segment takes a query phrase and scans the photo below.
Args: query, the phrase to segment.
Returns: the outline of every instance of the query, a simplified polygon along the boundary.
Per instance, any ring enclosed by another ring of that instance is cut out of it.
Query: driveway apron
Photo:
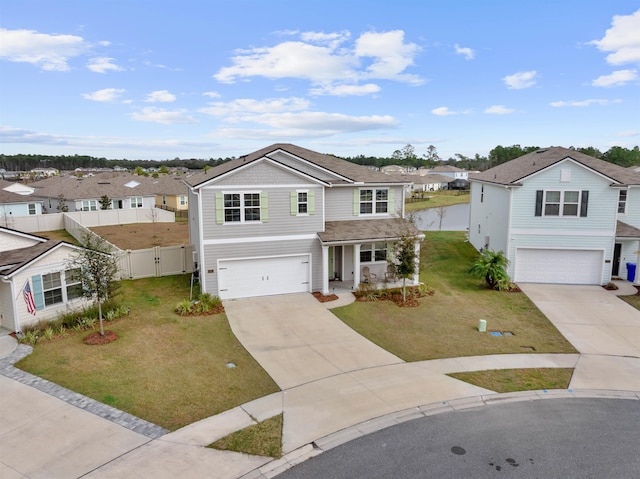
[[[352,371],[381,366],[402,363],[402,360],[359,335],[337,318],[311,295],[299,294],[272,296],[229,301],[224,304],[232,330],[242,344],[283,390],[325,378]]]

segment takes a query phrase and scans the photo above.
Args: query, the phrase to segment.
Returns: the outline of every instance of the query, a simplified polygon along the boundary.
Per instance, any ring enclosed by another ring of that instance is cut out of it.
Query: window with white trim
[[[59,272],[44,274],[42,276],[42,287],[45,306],[48,306],[63,302],[61,276]]]
[[[32,203],[30,204],[28,204],[28,214],[31,215],[36,215],[36,204]]]
[[[162,201],[161,199],[162,205],[166,205],[167,203],[166,199],[166,195],[162,195]]]
[[[185,206],[186,204],[186,196],[182,195],[180,195],[179,201],[181,206]]]
[[[70,300],[82,297],[83,293],[82,283],[81,278],[81,272],[80,268],[76,268],[65,271],[65,277],[64,279],[66,287],[67,300]]]
[[[256,192],[246,193],[225,193],[223,202],[224,216],[224,222],[258,222],[262,219],[260,215],[261,210],[260,197],[260,193]]]
[[[388,212],[389,191],[386,187],[381,189],[361,189],[359,198],[360,202],[360,207],[359,211],[361,215],[372,214],[383,214]]]
[[[625,214],[626,209],[627,197],[627,191],[625,190],[620,190],[619,192],[618,207],[618,213],[623,214]]]
[[[95,200],[82,200],[82,205],[81,210],[84,211],[97,211],[97,201]]]
[[[137,208],[142,208],[143,206],[143,202],[142,197],[131,197],[130,200],[130,206],[132,209]]]
[[[377,243],[363,244],[361,245],[360,254],[360,263],[367,263],[385,261],[387,260],[387,243],[383,242],[375,242]]]
[[[298,191],[297,196],[298,214],[308,214],[308,192],[306,191]]]
[[[563,217],[570,216],[576,217],[579,215],[580,207],[580,191],[545,191],[544,202],[544,216],[559,216]]]

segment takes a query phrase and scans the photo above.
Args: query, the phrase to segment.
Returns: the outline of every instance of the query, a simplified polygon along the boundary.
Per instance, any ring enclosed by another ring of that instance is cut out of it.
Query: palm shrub
[[[505,285],[509,284],[509,278],[506,269],[510,263],[502,251],[494,251],[487,249],[480,253],[478,259],[474,262],[469,270],[469,274],[484,280],[491,289],[502,289]]]

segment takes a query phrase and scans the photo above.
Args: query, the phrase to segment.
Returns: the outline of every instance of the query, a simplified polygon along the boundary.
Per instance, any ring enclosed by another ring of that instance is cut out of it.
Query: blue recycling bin
[[[627,264],[626,262],[627,272],[627,280],[631,282],[635,280],[636,271],[636,267],[637,267],[636,263],[632,263],[628,262]]]

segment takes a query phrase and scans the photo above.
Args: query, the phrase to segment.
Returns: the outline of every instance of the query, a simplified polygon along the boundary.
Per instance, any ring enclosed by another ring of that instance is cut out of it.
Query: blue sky
[[[496,145],[595,146],[604,151],[615,145],[630,147],[640,144],[640,2],[624,0],[488,0],[393,0],[269,0],[81,0],[0,0],[0,153],[76,154],[129,159],[214,158],[242,155],[276,142],[290,142],[321,152],[347,156],[363,155],[388,156],[410,143],[420,157],[433,144],[441,157],[485,155]]]

